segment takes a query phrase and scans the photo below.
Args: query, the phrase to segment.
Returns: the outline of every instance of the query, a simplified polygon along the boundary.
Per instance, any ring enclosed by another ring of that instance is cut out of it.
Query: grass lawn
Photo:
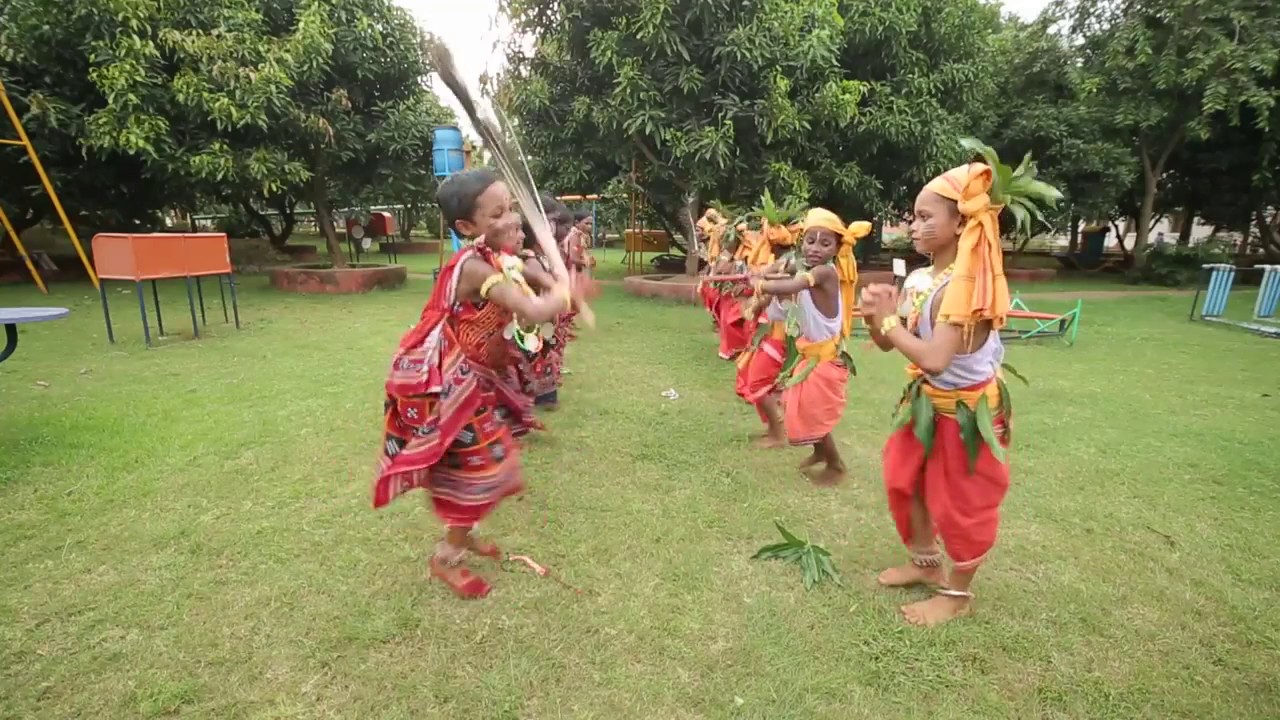
[[[571,347],[562,409],[526,448],[527,495],[500,508],[486,529],[510,551],[529,554],[587,592],[583,597],[522,570],[499,573],[490,599],[463,605],[422,576],[438,528],[421,498],[410,496],[375,514],[369,498],[387,359],[428,294],[428,281],[361,297],[284,297],[250,276],[242,289],[243,331],[212,323],[202,342],[174,338],[145,351],[127,288],[112,287],[119,345],[107,345],[95,294],[88,285],[59,285],[47,300],[30,288],[0,287],[0,306],[61,304],[74,310],[69,320],[23,328],[18,352],[0,367],[0,713],[2,717],[543,718],[1153,718],[1274,718],[1280,716],[1279,557],[1274,544],[1280,521],[1280,343],[1185,320],[1189,299],[1165,296],[1086,301],[1079,345],[1014,346],[1008,358],[1033,384],[1016,392],[1014,478],[1000,544],[977,584],[976,616],[932,632],[903,627],[895,608],[920,593],[879,591],[874,573],[903,557],[885,508],[878,456],[903,379],[900,358],[864,351],[838,438],[854,477],[840,489],[816,489],[791,470],[800,452],[753,452],[745,440],[759,422],[732,392],[732,366],[717,360],[709,320],[701,309],[636,300],[609,286],[596,308],[602,325]],[[797,569],[747,559],[775,536],[774,517],[830,549],[847,585],[803,591]],[[180,283],[166,298],[169,330],[188,332]]]

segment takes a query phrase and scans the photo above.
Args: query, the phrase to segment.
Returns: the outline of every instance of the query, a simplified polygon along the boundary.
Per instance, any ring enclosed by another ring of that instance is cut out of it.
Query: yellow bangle
[[[498,285],[506,279],[506,275],[499,273],[495,273],[487,278],[480,288],[480,296],[483,300],[487,300],[490,293],[494,286]]]
[[[571,292],[568,287],[560,286],[558,294],[563,298],[565,305],[565,311],[567,312],[572,309],[572,297]]]
[[[887,335],[893,328],[900,327],[900,321],[897,315],[890,315],[882,320],[880,327],[880,335]]]
[[[759,295],[763,294],[763,286],[765,282],[763,278],[757,278],[753,284],[753,289],[755,294]]]

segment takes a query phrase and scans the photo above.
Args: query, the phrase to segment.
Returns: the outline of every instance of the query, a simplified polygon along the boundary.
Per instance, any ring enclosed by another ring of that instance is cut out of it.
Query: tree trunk
[[[699,271],[699,246],[695,218],[699,216],[700,208],[699,193],[695,190],[691,190],[686,198],[685,211],[682,218],[686,233],[687,242],[686,253],[685,274],[690,276],[697,275]]]
[[[1139,147],[1143,171],[1144,188],[1137,221],[1137,234],[1134,247],[1134,267],[1142,267],[1145,263],[1148,240],[1153,224],[1156,194],[1168,160],[1172,153],[1182,141],[1185,136],[1185,125],[1182,125],[1167,141],[1161,153],[1154,163],[1145,143],[1140,141]]]
[[[287,244],[296,226],[296,200],[292,197],[286,196],[279,199],[273,207],[279,214],[281,219],[281,229],[277,238],[272,237],[272,243],[278,247],[282,247]]]
[[[1080,218],[1072,212],[1069,216],[1070,229],[1069,234],[1068,254],[1073,255],[1077,253],[1079,248],[1079,232]]]
[[[410,242],[412,231],[417,223],[417,209],[415,203],[402,204],[399,215],[401,216],[399,232],[400,237],[403,242]]]
[[[1144,171],[1144,184],[1143,195],[1136,224],[1136,237],[1133,250],[1134,266],[1141,268],[1145,263],[1145,258],[1154,212],[1154,206],[1157,188],[1157,179],[1148,167]]]
[[[1186,247],[1190,245],[1191,233],[1196,218],[1195,211],[1189,206],[1183,210],[1181,217],[1181,223],[1177,240],[1177,246]]]
[[[313,171],[313,175],[310,185],[310,200],[314,208],[316,220],[320,230],[326,241],[327,248],[332,266],[336,268],[343,268],[348,266],[347,256],[343,250],[336,232],[328,194],[327,182],[324,176],[318,171]]]
[[[1269,262],[1280,262],[1280,211],[1277,211],[1275,217],[1271,219],[1267,219],[1265,207],[1259,206],[1255,211],[1255,220],[1259,235],[1260,244]]]
[[[1125,243],[1127,235],[1126,231],[1131,221],[1126,220],[1125,226],[1121,226],[1115,222],[1111,222],[1111,226],[1116,235],[1117,241],[1117,245],[1121,252],[1126,265],[1130,263],[1131,259],[1131,254]]]

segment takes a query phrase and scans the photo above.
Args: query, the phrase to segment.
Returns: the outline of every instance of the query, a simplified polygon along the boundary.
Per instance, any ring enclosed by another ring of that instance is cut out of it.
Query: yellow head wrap
[[[1003,268],[998,218],[1001,206],[992,205],[989,193],[992,183],[992,169],[984,163],[971,163],[948,171],[928,183],[925,188],[957,203],[959,211],[966,221],[959,239],[956,259],[951,280],[938,312],[938,320],[971,329],[981,322],[991,321],[995,330],[1004,326],[1010,306],[1009,291]]]
[[[707,260],[711,263],[715,263],[722,251],[721,241],[728,224],[718,224],[710,227],[707,231]]]
[[[776,261],[770,245],[762,232],[747,230],[739,230],[739,244],[735,257],[745,262],[750,270],[757,271],[767,267]]]
[[[840,241],[840,246],[834,259],[835,266],[839,279],[844,312],[842,328],[842,339],[851,335],[853,314],[856,309],[856,289],[858,278],[856,260],[853,254],[853,248],[858,240],[868,235],[872,229],[871,223],[864,221],[856,221],[846,227],[843,222],[834,212],[821,208],[814,208],[809,211],[804,220],[803,227],[805,231],[814,228],[826,229],[836,234]]]

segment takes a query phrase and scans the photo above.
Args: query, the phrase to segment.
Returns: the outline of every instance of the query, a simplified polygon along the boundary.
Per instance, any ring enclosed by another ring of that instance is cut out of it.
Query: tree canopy
[[[164,203],[184,207],[210,201],[234,206],[290,208],[300,198],[313,206],[335,263],[343,262],[331,218],[332,201],[354,197],[370,184],[389,177],[399,180],[401,192],[430,192],[419,180],[429,171],[430,128],[453,117],[424,84],[428,69],[413,18],[388,0],[177,0],[167,3],[11,0],[0,14],[3,72],[30,79],[21,90],[37,148],[78,148],[84,156],[132,165],[164,189]],[[56,5],[60,23],[48,23]]]
[[[664,215],[678,216],[688,192],[746,205],[764,191],[826,205],[849,217],[891,216],[908,211],[915,192],[932,174],[961,159],[955,139],[967,135],[986,138],[1004,155],[1034,154],[1045,177],[1067,193],[1059,225],[1126,215],[1137,218],[1139,260],[1158,206],[1198,204],[1175,192],[1179,160],[1214,138],[1253,123],[1249,141],[1232,140],[1242,160],[1260,157],[1242,149],[1267,142],[1274,99],[1280,6],[1239,0],[1208,4],[1195,0],[1060,0],[1034,23],[1000,15],[998,4],[972,0],[930,5],[898,0],[767,0],[742,4],[724,0],[506,0],[517,33],[499,95],[519,119],[544,181],[558,188],[597,189],[619,183],[637,163],[641,187]],[[1207,165],[1224,174],[1268,177],[1261,167],[1249,168]],[[1232,230],[1254,211],[1229,215]]]

